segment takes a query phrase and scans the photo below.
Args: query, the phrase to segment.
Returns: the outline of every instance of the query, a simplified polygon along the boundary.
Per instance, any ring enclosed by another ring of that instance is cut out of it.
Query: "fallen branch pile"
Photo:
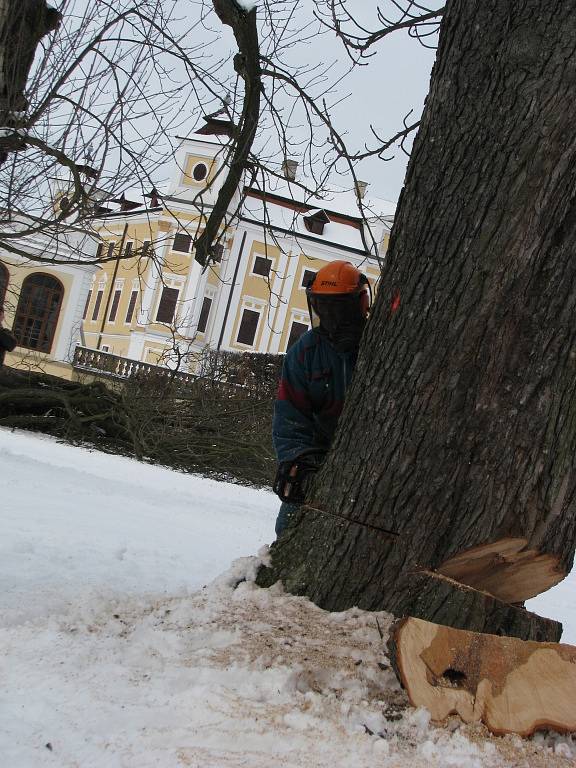
[[[41,373],[17,371],[5,368],[0,371],[0,426],[21,428],[44,432],[73,443],[91,445],[105,451],[122,454],[185,471],[192,471],[258,485],[269,484],[273,475],[274,463],[270,432],[275,383],[271,373],[268,383],[256,392],[253,387],[218,382],[206,377],[185,386],[175,380],[150,376],[132,378],[125,382],[70,382]]]

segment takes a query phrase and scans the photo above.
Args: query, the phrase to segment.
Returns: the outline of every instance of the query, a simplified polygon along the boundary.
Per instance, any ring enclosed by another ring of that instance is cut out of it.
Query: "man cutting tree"
[[[282,502],[276,525],[276,535],[280,535],[289,523],[296,506],[303,502],[311,478],[320,466],[333,438],[355,366],[360,340],[366,323],[371,302],[371,292],[368,280],[355,266],[345,261],[335,261],[320,269],[306,289],[312,327],[287,351],[274,412],[273,440],[279,466],[274,484],[274,490]]]

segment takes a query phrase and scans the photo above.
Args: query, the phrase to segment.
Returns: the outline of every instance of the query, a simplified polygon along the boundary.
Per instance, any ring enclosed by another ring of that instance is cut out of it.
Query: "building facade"
[[[70,379],[73,375],[72,363],[77,345],[82,342],[82,308],[98,267],[88,261],[96,255],[98,240],[84,231],[69,228],[58,238],[47,238],[41,234],[31,235],[18,241],[19,249],[31,255],[27,257],[0,248],[0,304],[5,310],[4,325],[14,331],[19,343],[13,352],[6,354],[5,364],[16,368],[43,371],[50,374]],[[85,261],[89,263],[73,263]]]
[[[106,261],[89,272],[79,267],[76,290],[65,291],[66,318],[74,317],[76,336],[68,345],[145,363],[194,372],[204,349],[282,353],[310,326],[305,288],[312,275],[331,260],[346,259],[362,269],[375,291],[395,209],[391,202],[367,199],[360,183],[356,190],[336,190],[320,200],[308,197],[298,178],[294,161],[288,161],[280,174],[267,179],[265,189],[253,182],[243,184],[232,201],[225,225],[214,249],[214,261],[204,270],[194,258],[193,244],[214,205],[226,175],[227,133],[225,121],[209,121],[201,132],[180,140],[167,187],[161,191],[127,190],[120,198],[101,202],[94,225],[99,239],[97,255]],[[52,349],[61,358],[64,343],[61,338]],[[358,198],[364,209],[364,218],[358,212]]]
[[[363,270],[376,290],[395,206],[390,202],[365,200],[369,230],[359,214],[355,191],[335,192],[323,200],[307,199],[298,182],[283,178],[268,180],[265,190],[247,184],[233,206],[236,212],[231,216],[216,248],[217,261],[204,270],[193,258],[193,242],[216,199],[225,170],[223,137],[198,133],[180,141],[170,184],[161,197],[150,193],[147,199],[155,205],[143,205],[136,195],[117,202],[121,209],[104,213],[99,231],[105,254],[135,254],[131,258],[108,262],[95,276],[84,314],[84,333],[87,345],[121,357],[157,364],[181,365],[184,360],[192,362],[202,349],[282,353],[310,326],[305,291],[306,282],[324,265],[336,259],[347,259]]]

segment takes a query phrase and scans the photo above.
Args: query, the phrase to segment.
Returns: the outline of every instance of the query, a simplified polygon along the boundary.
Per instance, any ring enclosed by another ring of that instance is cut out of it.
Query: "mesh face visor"
[[[312,327],[317,328],[321,325],[327,332],[332,332],[344,324],[360,322],[362,318],[360,306],[360,297],[358,293],[349,294],[315,295],[309,292],[308,301]]]

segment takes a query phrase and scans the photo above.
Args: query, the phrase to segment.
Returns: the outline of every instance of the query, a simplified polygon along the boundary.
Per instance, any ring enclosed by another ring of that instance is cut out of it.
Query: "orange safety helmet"
[[[352,263],[341,260],[336,260],[321,268],[307,286],[306,290],[311,320],[313,326],[317,325],[322,313],[322,305],[335,303],[342,299],[342,304],[353,301],[357,308],[361,317],[365,318],[369,312],[372,297],[370,284],[366,276],[356,267]]]

